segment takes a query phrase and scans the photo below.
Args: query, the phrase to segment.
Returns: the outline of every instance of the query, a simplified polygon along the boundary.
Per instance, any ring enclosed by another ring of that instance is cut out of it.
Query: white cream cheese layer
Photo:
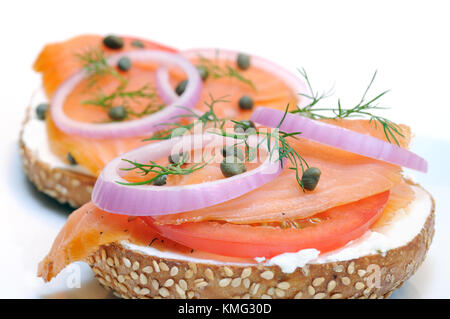
[[[393,220],[387,224],[370,230],[358,239],[350,242],[345,246],[337,250],[320,255],[319,251],[315,249],[305,249],[295,253],[284,253],[267,260],[263,257],[259,258],[255,258],[256,261],[265,265],[277,265],[286,273],[292,273],[296,268],[305,266],[307,264],[320,264],[354,259],[369,255],[378,254],[384,255],[387,251],[406,245],[418,235],[423,227],[430,212],[432,205],[432,201],[428,193],[419,187],[413,186],[415,197],[414,201],[406,208],[397,211]],[[198,263],[226,265],[250,265],[241,263],[230,263],[218,261],[193,258],[180,254],[169,252],[162,252],[154,248],[135,245],[124,241],[120,244],[125,248],[148,255],[162,258],[175,259]]]
[[[48,164],[52,168],[58,168],[72,171],[92,176],[92,174],[86,169],[78,165],[70,165],[64,162],[51,151],[48,138],[45,120],[40,120],[36,114],[36,109],[39,104],[49,102],[42,88],[39,88],[33,95],[31,99],[29,113],[29,121],[24,126],[22,135],[22,139],[26,147],[32,151],[39,160]]]

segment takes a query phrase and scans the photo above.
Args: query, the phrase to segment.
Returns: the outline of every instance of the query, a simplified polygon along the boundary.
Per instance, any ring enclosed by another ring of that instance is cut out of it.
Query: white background
[[[52,294],[59,289],[46,287],[35,277],[36,263],[48,249],[51,242],[66,216],[61,211],[69,212],[39,194],[27,183],[20,167],[17,146],[19,128],[31,93],[39,83],[39,78],[31,69],[32,63],[45,43],[63,40],[82,33],[108,34],[113,33],[144,37],[182,49],[201,47],[223,47],[256,54],[271,59],[293,71],[297,67],[305,67],[317,89],[326,89],[334,84],[336,93],[347,107],[358,100],[374,71],[378,69],[378,76],[374,86],[374,93],[387,89],[393,90],[384,98],[382,105],[393,107],[384,114],[393,120],[410,125],[417,136],[413,149],[429,160],[430,174],[416,174],[417,180],[430,190],[436,198],[438,211],[436,236],[430,254],[422,268],[394,297],[450,297],[450,292],[443,288],[450,284],[448,251],[450,218],[445,215],[450,212],[449,196],[450,130],[450,80],[450,7],[446,1],[365,1],[241,1],[43,1],[2,1],[0,5],[0,44],[1,160],[0,197],[4,217],[0,234],[0,276],[1,297],[67,296]],[[102,291],[93,283],[89,287],[69,296],[102,297]]]

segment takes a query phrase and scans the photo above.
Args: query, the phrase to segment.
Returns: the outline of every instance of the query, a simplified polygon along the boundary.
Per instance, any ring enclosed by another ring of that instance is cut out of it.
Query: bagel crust
[[[77,172],[61,168],[52,168],[48,163],[41,161],[33,151],[27,147],[23,140],[23,130],[30,117],[31,108],[29,108],[21,129],[19,141],[19,150],[24,171],[31,182],[36,186],[38,190],[55,199],[61,203],[67,203],[73,207],[77,208],[90,201],[93,187],[95,183],[95,177],[87,175]]]
[[[96,277],[103,286],[112,290],[116,296],[124,298],[291,298],[312,298],[316,299],[329,298],[335,299],[358,298],[382,299],[387,298],[409,278],[413,275],[423,261],[432,241],[434,233],[435,207],[433,200],[432,209],[420,233],[406,245],[389,251],[384,255],[380,254],[364,256],[356,259],[322,264],[308,264],[301,268],[297,268],[293,273],[285,273],[277,266],[266,266],[259,264],[247,266],[195,263],[146,255],[125,248],[118,243],[102,246],[86,260],[94,271]]]

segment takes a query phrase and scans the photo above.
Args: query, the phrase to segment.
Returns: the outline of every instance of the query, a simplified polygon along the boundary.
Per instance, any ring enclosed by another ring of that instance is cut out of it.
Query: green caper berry
[[[143,42],[142,42],[138,40],[135,40],[131,42],[131,45],[138,48],[143,48],[145,47]]]
[[[168,159],[171,164],[175,164],[176,165],[181,163],[185,163],[188,159],[188,153],[184,153],[182,152],[178,154],[173,154],[169,155]]]
[[[244,120],[234,124],[234,131],[241,133],[252,130],[256,130],[256,128],[255,123],[249,120]]]
[[[131,59],[125,56],[121,58],[120,58],[118,62],[117,67],[122,71],[128,71],[131,67]]]
[[[197,65],[197,69],[202,80],[204,81],[208,78],[209,74],[209,73],[208,69],[204,66],[200,66],[202,65],[198,66]]]
[[[124,43],[123,44],[123,39],[117,36],[113,35],[107,35],[103,40],[103,44],[107,47],[111,49],[120,49],[123,47]]]
[[[316,187],[320,178],[321,173],[320,169],[319,169],[315,167],[309,167],[309,168],[305,170],[302,176],[301,183],[302,181],[303,186],[306,190],[313,191]]]
[[[45,120],[45,118],[46,112],[49,106],[50,105],[46,103],[42,103],[38,105],[36,109],[36,113],[37,117],[41,120]]]
[[[176,88],[175,91],[179,96],[183,94],[185,90],[188,83],[188,80],[184,80],[180,82],[179,83]]]
[[[159,175],[158,178],[157,176],[153,182],[153,185],[158,186],[162,186],[166,184],[167,175]]]
[[[108,112],[108,116],[113,120],[115,121],[119,121],[123,120],[127,116],[127,112],[125,108],[122,106],[113,106],[115,107],[111,107]]]
[[[245,156],[243,150],[233,145],[229,145],[231,146],[225,146],[222,150],[222,154],[224,158],[229,157],[227,156],[232,156],[236,157],[242,161],[244,160]]]
[[[240,69],[245,70],[249,68],[250,66],[250,56],[246,54],[242,53],[239,53],[237,57],[237,65]]]
[[[253,109],[254,103],[252,98],[248,96],[244,95],[239,100],[238,104],[241,110],[249,110]]]
[[[70,152],[67,154],[67,158],[71,166],[72,165],[76,165],[77,163],[76,161]]]
[[[234,156],[227,156],[220,165],[220,167],[222,174],[226,177],[230,177],[246,172],[246,167],[242,161],[236,157]]]

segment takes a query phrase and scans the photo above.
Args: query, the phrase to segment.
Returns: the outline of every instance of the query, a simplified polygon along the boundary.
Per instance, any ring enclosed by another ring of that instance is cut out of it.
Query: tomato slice
[[[389,197],[388,191],[348,204],[336,207],[316,215],[321,221],[303,228],[292,228],[284,229],[280,227],[230,224],[209,221],[194,223],[186,223],[179,225],[157,225],[151,217],[141,217],[148,225],[156,230],[160,235],[191,248],[226,256],[241,257],[247,258],[262,257],[270,258],[285,252],[296,252],[303,249],[314,248],[323,253],[340,248],[350,241],[363,235],[382,213]]]

